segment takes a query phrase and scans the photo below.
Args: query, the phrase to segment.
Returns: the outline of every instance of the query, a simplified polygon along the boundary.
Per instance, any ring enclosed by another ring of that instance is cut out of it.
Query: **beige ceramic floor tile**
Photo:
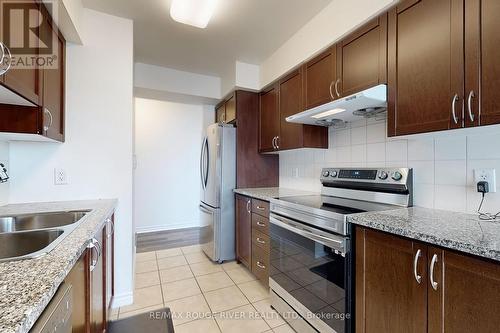
[[[158,270],[157,261],[155,260],[151,261],[138,262],[136,263],[135,272],[138,273],[144,273]]]
[[[181,325],[175,327],[175,332],[178,333],[220,333],[219,328],[216,323],[213,319],[202,319],[194,321]]]
[[[141,288],[148,287],[161,284],[160,283],[159,272],[157,271],[151,271],[153,272],[140,273],[136,274],[135,277],[135,289],[139,289]]]
[[[114,314],[110,314],[109,316],[109,320],[112,321],[116,321],[118,318],[118,314],[116,313]]]
[[[160,285],[149,287],[134,290],[134,302],[132,305],[128,305],[120,308],[120,313],[123,313],[138,310],[140,309],[157,305],[163,305],[163,302]]]
[[[148,252],[136,253],[136,262],[140,262],[156,260],[156,255],[155,251],[150,251],[152,252]]]
[[[252,303],[261,300],[268,298],[269,298],[269,290],[265,287],[258,281],[250,281],[252,282],[247,282],[239,284],[238,285],[238,286],[244,294]]]
[[[182,254],[181,256],[176,256],[159,259],[158,260],[158,266],[160,270],[166,269],[179,266],[187,265],[187,262]]]
[[[243,294],[236,286],[229,287],[204,293],[206,299],[212,311],[213,312],[217,312],[226,311],[249,303],[245,296]]]
[[[265,299],[260,301],[259,301],[252,304],[262,316],[263,318],[271,328],[277,327],[286,324],[284,320],[276,311],[271,308],[270,300],[269,299]]]
[[[164,301],[167,302],[178,299],[196,295],[201,293],[201,292],[195,279],[191,278],[192,279],[187,279],[168,283],[162,284],[162,286]]]
[[[237,261],[228,261],[230,262],[225,262],[222,264],[222,268],[226,271],[241,267],[244,265],[242,265],[237,263]]]
[[[151,311],[157,311],[164,308],[163,304],[159,304],[157,305],[148,307],[132,311],[124,312],[120,312],[119,316],[118,314],[118,319],[121,319],[137,315],[150,312]]]
[[[248,333],[257,333],[264,332],[270,329],[270,328],[255,309],[250,305],[246,305],[223,313],[216,314],[216,320],[223,333],[239,333],[243,332]]]
[[[233,286],[234,284],[233,282],[225,272],[218,272],[216,273],[209,274],[196,277],[196,279],[202,291],[206,292],[226,287]]]
[[[176,326],[188,322],[195,320],[206,318],[210,316],[210,309],[204,298],[202,294],[192,296],[180,299],[173,301],[166,302],[166,306],[170,308],[173,318],[173,324]]]
[[[276,333],[296,333],[288,324],[284,324],[286,325],[283,325],[273,329],[273,332]]]
[[[249,270],[242,266],[243,267],[237,267],[233,269],[225,271],[227,272],[227,273],[233,281],[237,284],[253,281],[258,279],[249,271]]]
[[[186,279],[194,277],[189,266],[185,265],[186,266],[181,266],[175,267],[160,271],[160,275],[161,283],[165,283],[170,282]]]
[[[186,261],[190,264],[194,264],[197,263],[210,261],[210,259],[206,256],[204,252],[196,252],[192,253],[185,254]]]
[[[200,252],[202,252],[202,249],[200,245],[190,245],[192,246],[181,247],[181,251],[185,254]]]
[[[173,249],[168,249],[156,251],[156,254],[158,259],[170,257],[175,256],[182,255],[182,252],[180,248],[171,248]]]
[[[194,275],[197,276],[219,272],[223,271],[221,265],[214,263],[210,261],[205,261],[207,262],[203,262],[194,264],[190,264],[191,269]]]

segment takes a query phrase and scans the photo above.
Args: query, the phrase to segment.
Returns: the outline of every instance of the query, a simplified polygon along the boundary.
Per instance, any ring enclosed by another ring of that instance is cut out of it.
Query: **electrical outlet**
[[[474,179],[476,184],[479,182],[483,181],[488,182],[489,188],[489,192],[496,192],[496,170],[494,169],[474,169]]]
[[[57,185],[67,185],[68,183],[68,178],[65,170],[61,168],[55,168],[54,171],[54,184]]]

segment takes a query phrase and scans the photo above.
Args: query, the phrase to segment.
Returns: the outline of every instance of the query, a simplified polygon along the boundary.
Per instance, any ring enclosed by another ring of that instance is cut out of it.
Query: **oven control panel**
[[[412,179],[412,169],[406,168],[385,168],[381,169],[369,168],[323,168],[321,176],[321,182],[324,184],[334,182],[361,182],[389,184],[408,184]]]

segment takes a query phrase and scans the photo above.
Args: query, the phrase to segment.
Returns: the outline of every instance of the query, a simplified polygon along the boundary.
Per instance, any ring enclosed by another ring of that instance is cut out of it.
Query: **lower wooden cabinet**
[[[249,268],[251,267],[251,198],[239,195],[236,195],[235,199],[236,215],[236,254],[237,260]]]
[[[73,295],[73,303],[72,324],[74,333],[101,333],[106,332],[112,298],[114,294],[113,286],[114,284],[114,272],[112,263],[114,262],[114,252],[112,251],[113,237],[113,216],[106,220],[107,221],[91,240],[90,245],[82,255],[64,281],[72,285]]]
[[[500,317],[497,312],[500,307],[500,264],[414,241],[365,228],[356,227],[356,332],[423,332],[497,332],[500,325]]]

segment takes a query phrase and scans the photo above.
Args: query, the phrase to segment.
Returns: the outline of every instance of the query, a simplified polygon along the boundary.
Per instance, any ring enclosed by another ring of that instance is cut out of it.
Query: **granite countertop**
[[[49,253],[41,257],[34,259],[6,262],[0,262],[0,333],[23,333],[28,332],[53,297],[59,286],[84,251],[90,240],[102,226],[106,218],[110,216],[117,204],[117,200],[94,200],[92,201],[81,201],[21,204],[9,205],[0,207],[0,216],[35,213],[80,210],[92,210],[80,220],[79,225],[58,245]]]
[[[416,207],[405,209],[398,209],[389,211],[362,213],[350,215],[347,219],[351,223],[428,243],[450,249],[494,260],[500,261],[500,221],[481,221],[477,215]]]
[[[269,187],[265,188],[244,188],[234,189],[234,192],[243,195],[262,200],[269,201],[274,198],[283,197],[293,196],[308,195],[314,195],[319,193],[307,191],[290,189],[277,187]]]

